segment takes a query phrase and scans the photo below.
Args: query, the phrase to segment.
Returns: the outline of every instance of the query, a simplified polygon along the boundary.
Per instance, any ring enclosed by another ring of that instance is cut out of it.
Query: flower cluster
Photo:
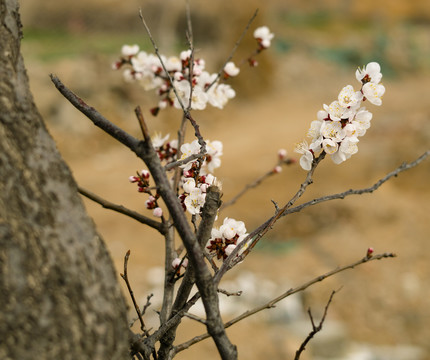
[[[170,162],[175,161],[178,150],[178,141],[175,139],[168,141],[170,134],[168,134],[164,137],[158,134],[153,136],[151,140],[154,148],[158,155],[160,161]]]
[[[126,81],[139,81],[145,90],[155,89],[160,99],[158,105],[151,110],[155,116],[160,110],[170,106],[178,108],[191,106],[191,109],[202,110],[209,104],[215,107],[222,109],[230,99],[234,98],[236,94],[230,85],[220,83],[216,73],[211,74],[205,70],[205,61],[201,59],[193,59],[191,67],[191,50],[182,51],[179,57],[174,56],[170,57],[161,56],[161,60],[155,55],[141,51],[137,45],[124,45],[122,49],[122,58],[113,64],[113,69],[119,69],[128,64],[123,73]],[[240,70],[230,61],[224,68],[225,78],[236,76]],[[169,80],[173,79],[173,86]],[[192,74],[189,73],[192,68]],[[173,90],[174,86],[176,94]]]
[[[149,171],[144,169],[139,173],[137,173],[137,176],[130,176],[128,180],[132,183],[136,183],[138,187],[138,192],[145,193],[149,194],[149,198],[145,203],[146,208],[153,211],[153,215],[156,217],[162,217],[163,213],[161,208],[158,205],[157,201],[160,196],[157,191],[154,197],[151,192],[149,181],[150,175]]]
[[[211,237],[208,241],[206,245],[206,250],[211,254],[217,257],[217,259],[221,259],[225,260],[229,256],[239,243],[240,243],[247,237],[246,228],[244,222],[240,221],[230,218],[225,218],[222,225],[219,229],[213,228],[211,232]]]
[[[137,176],[130,176],[128,180],[132,183],[136,183],[138,187],[138,192],[149,193],[149,181],[150,175],[149,171],[148,171],[144,169],[139,173],[137,173]]]
[[[189,108],[202,111],[208,105],[222,109],[230,99],[234,98],[236,94],[230,85],[220,82],[219,74],[206,71],[204,59],[193,58],[191,50],[182,51],[179,56],[167,57],[163,55],[159,57],[141,50],[138,45],[124,45],[121,50],[121,58],[113,64],[113,69],[125,68],[123,74],[126,81],[137,81],[143,86],[144,90],[155,90],[160,99],[157,106],[150,110],[156,116],[160,110],[172,106],[179,108]],[[274,35],[264,26],[255,30],[254,36],[258,44],[257,53],[269,47]],[[224,80],[239,75],[240,69],[232,62],[227,62],[222,71]],[[248,62],[252,65],[256,65],[255,59]]]
[[[204,205],[206,194],[208,187],[216,183],[216,179],[211,173],[221,165],[221,156],[223,152],[223,144],[219,141],[212,141],[206,140],[206,155],[201,159],[199,158],[181,165],[182,174],[180,183],[183,193],[178,197],[184,209],[193,215],[198,215]],[[151,191],[149,182],[150,174],[147,170],[143,170],[135,176],[130,176],[129,181],[138,185],[138,192],[150,194],[145,203],[146,208],[153,211],[153,215],[157,217],[162,217],[162,210],[157,203],[160,196],[157,191],[154,196]],[[161,161],[168,163],[175,161],[177,157],[178,149],[178,144],[177,140],[168,141],[169,135],[163,136],[157,135],[152,138],[153,146]],[[182,155],[180,160],[186,159],[192,155],[200,153],[201,147],[197,139],[192,142],[183,144],[180,149]]]
[[[182,187],[184,191],[180,198],[181,203],[183,204],[184,210],[186,210],[193,215],[199,214],[205,202],[206,192],[208,187],[216,183],[216,179],[211,173],[222,164],[220,157],[222,154],[223,147],[220,141],[212,141],[206,140],[206,146],[207,152],[204,160],[194,160],[182,165],[183,173],[181,180]],[[181,146],[181,160],[185,159],[191,155],[200,153],[201,146],[196,139],[191,143],[186,143]]]
[[[308,171],[312,168],[312,163],[315,157],[321,150],[330,155],[334,163],[339,164],[348,159],[358,151],[358,138],[364,135],[369,127],[373,115],[361,104],[366,100],[373,104],[378,106],[382,104],[382,97],[385,92],[385,87],[380,83],[382,76],[379,63],[372,62],[363,68],[356,71],[356,78],[361,84],[361,90],[355,91],[352,85],[348,85],[341,90],[337,99],[329,105],[324,104],[322,109],[317,114],[317,120],[313,121],[307,134],[312,139],[310,145],[305,141],[297,145],[295,151],[301,154],[300,164],[303,169]]]

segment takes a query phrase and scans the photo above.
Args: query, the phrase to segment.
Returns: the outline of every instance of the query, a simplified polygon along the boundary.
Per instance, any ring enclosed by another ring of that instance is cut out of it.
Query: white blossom
[[[362,89],[363,93],[363,94],[368,101],[375,105],[380,106],[382,103],[382,96],[384,95],[385,91],[385,87],[381,84],[376,84],[371,82],[367,82],[369,83],[364,84]]]
[[[363,69],[358,68],[356,72],[356,77],[358,81],[364,83],[371,82],[378,85],[382,78],[382,75],[380,71],[381,69],[379,64],[375,62],[370,62],[370,63],[366,65]]]
[[[323,105],[324,109],[328,114],[330,116],[330,120],[335,121],[340,121],[345,111],[345,108],[340,105],[339,101],[338,101],[334,101],[328,106],[325,104]]]
[[[260,45],[264,48],[268,48],[271,44],[271,43],[272,38],[273,40],[274,34],[270,32],[269,28],[267,26],[263,26],[256,29],[253,34],[254,38],[258,40]]]
[[[232,62],[227,62],[227,63],[224,68],[224,72],[229,76],[233,77],[238,75],[240,71],[240,69]]]
[[[167,140],[169,139],[170,135],[171,134],[167,134],[164,138],[160,133],[157,133],[151,138],[153,146],[156,150],[162,147]]]
[[[370,126],[372,115],[366,108],[361,106],[363,101],[367,100],[374,105],[381,105],[382,101],[381,99],[385,92],[385,87],[379,83],[382,77],[379,64],[372,62],[362,69],[357,70],[356,77],[362,84],[361,90],[356,92],[351,85],[345,86],[340,92],[337,99],[329,105],[324,104],[322,109],[317,112],[317,120],[312,121],[307,134],[312,140],[309,146],[306,141],[297,145],[295,151],[301,154],[300,163],[301,167],[308,171],[312,168],[312,164],[313,160],[321,150],[330,155],[334,163],[339,164],[348,159],[354,154],[358,152],[358,147],[359,137],[364,135]]]
[[[174,81],[174,85],[176,89],[177,95],[178,95],[183,106],[186,108],[188,107],[190,99],[191,88],[190,84],[188,80],[185,79],[180,81]],[[191,97],[191,108],[197,110],[201,110],[205,109],[208,99],[207,95],[200,86],[194,86]],[[181,108],[180,102],[176,96],[176,94],[172,92],[173,101],[176,108]]]
[[[132,56],[136,55],[139,51],[139,46],[135,44],[133,45],[123,45],[121,51],[122,55],[128,57],[128,56]]]
[[[213,228],[211,232],[211,236],[206,245],[205,250],[210,254],[214,254],[218,259],[222,259],[224,260],[231,254],[238,244],[240,244],[247,236],[245,224],[241,221],[237,221],[231,218],[225,218],[222,225],[219,229]],[[246,243],[245,245],[241,252],[246,248]]]
[[[304,142],[297,144],[294,150],[296,152],[302,154],[301,158],[300,159],[300,164],[303,169],[307,171],[311,170],[313,159],[313,155],[311,151],[310,152],[309,147],[306,141],[302,141]]]
[[[235,237],[236,235],[240,236],[246,233],[246,229],[245,225],[243,221],[236,221],[235,219],[229,218],[228,217],[224,219],[223,224],[220,228],[223,237],[227,239],[231,239]]]
[[[196,184],[194,178],[186,178],[186,180],[183,184],[182,186],[183,190],[187,193],[191,193],[196,187]]]
[[[322,146],[324,150],[327,154],[333,154],[337,151],[339,147],[338,143],[337,143],[330,139],[324,139],[322,142]]]
[[[180,160],[183,160],[194,154],[198,154],[200,151],[200,145],[197,140],[195,140],[191,143],[186,143],[181,146],[180,150],[182,154]],[[181,166],[185,170],[183,171],[188,170],[191,166],[193,162],[191,161],[186,164]]]
[[[362,93],[360,92],[356,92],[352,86],[348,85],[342,89],[338,96],[338,101],[340,106],[344,108],[352,107],[356,106],[359,102],[361,102],[362,97]]]
[[[210,88],[207,94],[208,94],[208,99],[209,103],[213,106],[221,109],[225,106],[229,99],[230,99],[234,98],[236,94],[234,90],[232,89],[230,85],[226,84],[216,84]]]
[[[205,165],[207,166],[209,172],[211,173],[217,168],[221,166],[221,160],[220,158],[223,153],[223,145],[221,141],[212,141],[206,140],[206,144],[207,154],[209,155],[206,159]]]
[[[192,189],[189,195],[185,198],[184,203],[188,212],[192,214],[193,215],[199,214],[201,209],[203,206],[205,202],[205,198],[206,194],[202,192],[203,191],[199,188],[196,188]]]
[[[327,121],[322,124],[320,131],[321,131],[321,135],[325,138],[329,138],[337,142],[342,140],[345,136],[345,132],[342,128],[342,126],[340,122],[334,121]]]

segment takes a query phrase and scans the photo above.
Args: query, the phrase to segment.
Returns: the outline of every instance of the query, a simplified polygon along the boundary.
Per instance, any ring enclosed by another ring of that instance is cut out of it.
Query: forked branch
[[[325,308],[323,315],[318,325],[315,325],[315,324],[310,307],[308,310],[308,315],[309,315],[312,326],[312,330],[311,331],[296,352],[294,360],[299,360],[301,354],[305,349],[310,340],[319,332],[322,330],[322,327],[326,317],[328,310],[333,298],[337,291],[332,291],[332,292],[326,305]]]

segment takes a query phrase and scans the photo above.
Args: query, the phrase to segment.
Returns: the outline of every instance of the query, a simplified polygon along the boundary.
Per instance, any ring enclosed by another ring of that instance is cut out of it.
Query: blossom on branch
[[[329,105],[324,104],[322,110],[318,111],[317,116],[317,120],[312,121],[307,134],[312,140],[309,146],[306,141],[296,146],[295,151],[301,154],[300,164],[303,169],[307,171],[311,170],[313,159],[321,150],[330,155],[334,163],[339,164],[348,159],[354,154],[358,152],[358,147],[359,137],[364,135],[369,127],[372,114],[361,104],[367,100],[371,103],[378,106],[382,104],[382,97],[385,92],[385,87],[379,83],[382,77],[379,63],[372,62],[363,68],[356,71],[356,77],[362,86],[359,91],[355,91],[352,85],[345,86],[340,92],[337,99]]]
[[[266,49],[270,47],[271,43],[272,38],[273,40],[274,34],[270,32],[269,28],[267,26],[263,26],[256,29],[253,34],[254,38],[257,39],[257,40],[259,44],[262,49]]]
[[[205,202],[205,200],[206,194],[199,188],[197,187],[191,190],[191,191],[185,199],[184,201],[187,211],[193,215],[199,214]]]
[[[222,225],[219,229],[213,228],[211,232],[211,237],[208,241],[205,248],[208,253],[217,257],[218,261],[220,259],[224,260],[229,256],[236,246],[244,240],[248,234],[246,232],[246,228],[244,222],[240,221],[230,218],[225,218]]]
[[[236,76],[239,74],[240,70],[233,62],[228,62],[225,66],[223,70],[227,78]]]

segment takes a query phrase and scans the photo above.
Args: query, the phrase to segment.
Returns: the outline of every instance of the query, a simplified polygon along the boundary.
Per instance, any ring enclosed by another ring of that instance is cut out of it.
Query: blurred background
[[[403,162],[413,160],[430,148],[430,3],[425,0],[372,1],[368,0],[267,0],[263,3],[255,0],[217,1],[190,0],[197,57],[205,58],[208,71],[217,73],[255,9],[259,8],[258,16],[233,60],[238,63],[254,49],[253,28],[267,24],[275,35],[273,46],[258,57],[258,68],[242,67],[240,75],[231,82],[238,95],[223,110],[213,109],[193,113],[205,138],[224,142],[222,165],[214,174],[222,181],[225,201],[276,164],[278,149],[285,148],[293,158],[294,144],[303,140],[310,123],[324,103],[329,104],[347,83],[356,86],[355,69],[375,60],[381,64],[386,92],[381,107],[367,105],[373,114],[372,127],[360,141],[358,153],[342,165],[334,165],[329,158],[321,164],[303,200],[371,185]],[[428,160],[420,166],[390,181],[373,194],[352,197],[319,205],[280,220],[247,260],[230,273],[220,286],[231,291],[244,290],[241,298],[224,298],[222,304],[227,320],[321,274],[364,257],[369,246],[377,253],[395,252],[398,258],[369,263],[342,273],[280,303],[276,307],[231,327],[228,331],[242,359],[291,359],[311,328],[306,312],[310,306],[317,322],[332,291],[343,287],[333,300],[322,332],[318,334],[302,356],[303,360],[430,360],[430,193],[429,186],[430,164]],[[125,83],[121,73],[111,68],[123,44],[138,44],[147,51],[153,51],[138,15],[140,7],[162,54],[169,56],[186,49],[185,1],[120,0],[25,0],[21,5],[24,36],[22,47],[36,103],[79,185],[111,201],[144,213],[145,196],[137,193],[127,178],[144,166],[135,156],[92,125],[61,96],[50,82],[48,75],[53,72],[70,88],[112,121],[137,137],[141,135],[133,110],[138,104],[142,107],[151,132],[170,133],[173,139],[182,115],[177,109],[164,110],[155,119],[148,110],[159,102],[155,94],[145,91],[137,84]],[[85,200],[87,208],[108,245],[119,274],[125,252],[131,248],[129,276],[140,304],[145,304],[147,294],[155,293],[147,315],[150,326],[157,327],[157,310],[161,299],[163,240],[155,231]],[[297,190],[307,174],[295,164],[246,194],[238,203],[226,209],[220,217],[228,216],[244,222],[251,232],[274,212],[272,200],[284,205]],[[218,359],[215,348],[209,339],[176,357],[180,359]],[[202,325],[186,319],[179,330],[177,344],[205,331]]]

